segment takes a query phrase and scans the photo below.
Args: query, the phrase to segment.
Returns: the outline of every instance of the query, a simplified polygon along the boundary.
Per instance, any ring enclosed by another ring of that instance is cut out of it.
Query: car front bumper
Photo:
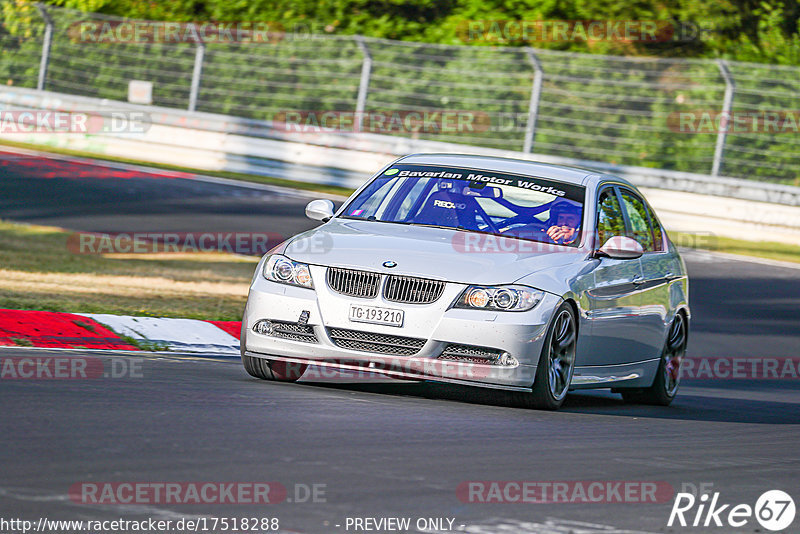
[[[432,304],[403,304],[384,300],[381,294],[376,299],[364,299],[342,295],[329,288],[325,282],[325,267],[310,266],[316,289],[308,289],[267,281],[258,273],[251,285],[243,321],[241,342],[243,355],[283,361],[295,364],[311,364],[350,370],[366,369],[397,378],[433,380],[508,389],[528,389],[532,386],[548,325],[554,311],[561,301],[560,297],[546,292],[536,307],[526,312],[502,312],[449,308],[466,286],[462,284],[448,283],[442,296]],[[398,336],[420,340],[421,348],[414,355],[402,355],[344,348],[331,335],[331,329],[342,329],[360,334],[368,333],[372,339],[393,339],[385,336]],[[352,322],[349,318],[350,303],[404,310],[404,325],[400,327]],[[439,358],[449,344],[475,346],[505,352],[512,357],[511,364],[486,363],[482,360],[461,361]],[[313,341],[290,339],[254,332],[253,327],[260,319],[303,326],[313,334]]]

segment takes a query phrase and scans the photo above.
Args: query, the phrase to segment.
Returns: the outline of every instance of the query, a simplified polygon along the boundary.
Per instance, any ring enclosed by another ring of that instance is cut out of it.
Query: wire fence
[[[144,39],[93,40],[79,34],[82,23],[119,25],[129,20],[52,7],[40,8],[23,27],[0,26],[0,84],[126,101],[130,80],[152,81],[154,105],[286,122],[287,113],[306,121],[329,112],[364,114],[403,120],[421,114],[454,113],[472,120],[457,128],[426,128],[413,121],[388,132],[395,135],[614,163],[795,184],[800,183],[800,68],[732,62],[604,56],[515,47],[458,46],[383,40],[354,36],[277,34],[265,42],[161,42]]]

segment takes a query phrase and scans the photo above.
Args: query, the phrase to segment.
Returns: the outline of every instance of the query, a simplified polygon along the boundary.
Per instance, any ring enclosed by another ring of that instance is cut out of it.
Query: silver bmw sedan
[[[306,206],[307,216],[324,224],[289,239],[262,257],[251,284],[242,323],[241,352],[244,368],[255,378],[283,381],[297,381],[311,366],[349,372],[354,377],[379,374],[406,380],[429,380],[509,390],[520,405],[557,410],[571,389],[610,388],[631,402],[669,405],[678,390],[689,325],[688,280],[683,261],[642,194],[626,180],[590,170],[493,157],[447,154],[418,154],[401,158],[382,169],[335,211],[331,200],[314,200]]]

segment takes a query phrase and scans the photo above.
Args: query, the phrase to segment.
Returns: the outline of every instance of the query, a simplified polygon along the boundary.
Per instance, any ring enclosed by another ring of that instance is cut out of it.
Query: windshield
[[[423,165],[394,165],[376,178],[347,205],[339,217],[404,224],[430,226],[485,233],[560,245],[577,246],[580,240],[583,211],[584,187],[535,177],[492,172],[483,170]]]

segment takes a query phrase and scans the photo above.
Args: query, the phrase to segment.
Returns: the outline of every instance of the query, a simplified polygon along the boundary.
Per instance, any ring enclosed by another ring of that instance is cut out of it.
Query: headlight
[[[263,276],[268,280],[280,283],[299,286],[313,289],[313,283],[308,265],[293,261],[281,255],[271,255],[264,265],[263,272]]]
[[[461,294],[454,304],[454,308],[479,309],[509,311],[526,311],[531,309],[539,303],[544,295],[543,291],[523,286],[499,286],[495,287],[477,286],[470,286]]]

